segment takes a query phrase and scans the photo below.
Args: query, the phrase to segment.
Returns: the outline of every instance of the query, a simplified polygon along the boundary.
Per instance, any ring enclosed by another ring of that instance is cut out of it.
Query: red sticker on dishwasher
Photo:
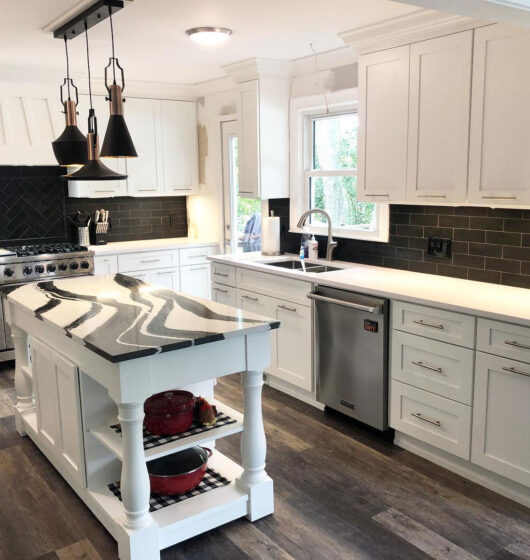
[[[377,333],[378,331],[378,322],[373,320],[365,319],[364,322],[364,330],[371,332]]]

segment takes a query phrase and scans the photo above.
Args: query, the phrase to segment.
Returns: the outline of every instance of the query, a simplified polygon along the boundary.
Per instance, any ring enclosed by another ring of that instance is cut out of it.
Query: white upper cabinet
[[[406,199],[407,146],[409,87],[409,68],[410,46],[407,45],[361,56],[359,63],[359,88],[360,92],[358,154],[358,200],[364,201],[386,202]]]
[[[407,201],[434,202],[463,202],[466,198],[467,184],[471,72],[473,31],[466,31],[412,44],[410,48],[410,83],[408,140]]]
[[[239,167],[239,192],[243,197],[264,199],[289,197],[289,98],[290,94],[288,79],[262,78],[258,80],[252,80],[239,84],[238,107],[239,139],[238,145]]]
[[[161,105],[161,114],[164,188],[165,194],[176,195],[185,195],[197,193],[198,188],[198,150],[196,104],[192,102],[172,101],[162,100]]]
[[[530,75],[528,68],[530,57],[530,34],[525,30],[494,25],[476,29],[474,44],[469,175],[469,201],[476,204],[530,204],[530,84]]]
[[[128,158],[127,163],[128,181],[127,179],[128,194],[134,196],[157,196],[164,193],[164,184],[162,148],[162,136],[160,112],[160,101],[151,99],[127,98],[124,108],[125,119],[138,154],[138,158]]]

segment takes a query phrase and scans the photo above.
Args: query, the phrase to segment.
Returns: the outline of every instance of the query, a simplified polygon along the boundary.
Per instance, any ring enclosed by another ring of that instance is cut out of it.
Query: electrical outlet
[[[451,254],[451,239],[432,237],[428,237],[428,247],[427,254],[433,256],[443,258],[450,258]]]

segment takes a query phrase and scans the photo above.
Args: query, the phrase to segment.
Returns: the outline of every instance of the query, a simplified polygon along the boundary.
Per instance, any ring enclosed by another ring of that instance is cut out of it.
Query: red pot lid
[[[146,414],[162,415],[182,412],[189,409],[194,403],[194,396],[191,392],[179,390],[169,390],[153,395],[146,400],[144,404],[144,410]]]

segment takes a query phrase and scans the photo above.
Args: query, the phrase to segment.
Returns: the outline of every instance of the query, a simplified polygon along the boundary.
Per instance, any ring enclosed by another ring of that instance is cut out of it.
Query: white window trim
[[[303,233],[301,228],[295,227],[299,219],[304,212],[309,209],[309,191],[307,187],[311,148],[308,137],[306,133],[310,119],[315,116],[321,116],[327,109],[322,95],[316,95],[292,99],[290,105],[290,232]],[[378,231],[371,231],[350,229],[333,226],[332,233],[334,237],[386,242],[389,240],[389,204],[377,203],[377,215]],[[358,108],[358,88],[352,88],[326,94],[330,113],[336,113]],[[304,231],[317,234],[327,235],[327,225],[320,226],[307,224]],[[355,175],[357,171],[337,171],[337,175]],[[312,171],[312,176],[319,173]],[[331,171],[324,174],[331,175]]]

